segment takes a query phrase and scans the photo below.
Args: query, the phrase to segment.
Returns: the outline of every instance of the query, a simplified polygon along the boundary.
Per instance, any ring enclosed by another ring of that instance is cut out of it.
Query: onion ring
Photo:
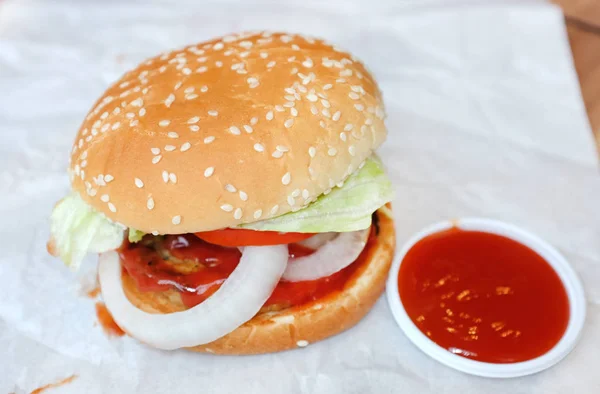
[[[326,243],[312,254],[307,256],[290,259],[283,275],[282,279],[293,282],[313,280],[332,275],[346,267],[356,260],[366,245],[370,230],[371,228],[352,232],[341,233],[332,240]]]
[[[287,244],[274,246],[245,247],[239,264],[222,286],[212,295],[202,303],[188,310],[166,314],[153,314],[142,311],[130,303],[123,290],[121,276],[121,266],[118,254],[112,251],[100,255],[98,271],[100,285],[105,304],[117,324],[127,333],[143,342],[160,349],[174,349],[195,346],[211,342],[227,334],[255,316],[267,300],[278,283],[287,264],[288,256]]]

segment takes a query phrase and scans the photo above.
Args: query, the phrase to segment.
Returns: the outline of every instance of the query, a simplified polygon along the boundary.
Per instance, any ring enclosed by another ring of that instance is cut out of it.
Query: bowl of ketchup
[[[548,368],[559,362],[574,348],[584,324],[586,309],[583,287],[575,272],[564,257],[552,246],[538,237],[515,226],[489,219],[467,218],[434,224],[417,233],[404,246],[396,257],[391,269],[386,291],[389,305],[396,320],[408,338],[422,351],[439,362],[463,372],[486,377],[507,378],[533,374]]]

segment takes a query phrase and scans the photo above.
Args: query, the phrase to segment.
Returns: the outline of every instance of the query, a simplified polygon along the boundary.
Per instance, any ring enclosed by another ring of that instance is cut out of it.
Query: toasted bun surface
[[[262,312],[229,334],[209,344],[188,348],[193,351],[221,354],[238,355],[276,352],[303,346],[330,337],[354,326],[372,307],[384,289],[395,246],[395,232],[389,208],[383,208],[377,212],[378,222],[378,232],[374,240],[370,241],[363,253],[364,260],[355,264],[362,264],[352,275],[341,292],[336,292],[312,302],[274,312]],[[125,274],[123,278],[124,291],[129,300],[137,307],[149,313],[171,313],[185,309],[177,291],[154,292],[140,292],[132,278]]]
[[[301,208],[354,172],[359,166],[385,138],[384,110],[378,86],[367,70],[351,55],[323,42],[295,35],[251,33],[224,37],[171,52],[150,59],[126,74],[105,92],[88,115],[81,127],[73,146],[70,169],[73,188],[92,206],[113,220],[148,233],[173,234],[217,229],[270,218]]]

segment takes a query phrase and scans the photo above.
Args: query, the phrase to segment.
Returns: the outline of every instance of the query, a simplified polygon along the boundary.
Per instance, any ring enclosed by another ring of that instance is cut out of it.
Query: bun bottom
[[[260,312],[252,319],[228,334],[210,343],[188,348],[192,351],[228,355],[245,355],[277,352],[305,346],[340,333],[354,326],[367,314],[384,290],[395,247],[395,232],[389,204],[375,213],[374,222],[377,231],[373,240],[369,241],[363,253],[365,258],[355,264],[361,264],[348,280],[341,291],[337,291],[311,302],[277,311]],[[177,291],[153,292],[140,292],[130,275],[124,274],[123,285],[126,296],[137,307],[149,313],[171,313],[185,309]]]

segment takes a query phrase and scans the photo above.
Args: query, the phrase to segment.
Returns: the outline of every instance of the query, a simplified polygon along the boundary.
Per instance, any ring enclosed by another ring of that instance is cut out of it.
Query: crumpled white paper
[[[23,393],[76,373],[78,379],[53,391],[63,393],[137,393],[168,392],[287,393],[600,393],[600,180],[593,140],[582,104],[560,11],[550,6],[509,4],[483,8],[454,6],[410,8],[418,2],[326,1],[212,1],[201,4],[189,1],[10,1],[0,3],[0,240],[0,392]],[[87,259],[83,272],[75,275],[45,252],[49,214],[54,203],[68,191],[67,158],[75,132],[92,103],[114,79],[141,60],[160,51],[229,32],[253,29],[288,30],[326,37],[362,57],[379,80],[387,103],[389,138],[380,153],[398,190],[394,205],[399,244],[428,223],[467,215],[497,218],[523,226],[550,241],[566,255],[583,280],[588,300],[588,319],[579,345],[563,362],[546,372],[518,379],[494,380],[471,377],[440,365],[416,349],[397,327],[383,297],[359,326],[332,339],[299,350],[264,356],[227,357],[152,350],[127,337],[110,340],[95,323],[93,301],[81,295],[94,276],[95,256]]]

